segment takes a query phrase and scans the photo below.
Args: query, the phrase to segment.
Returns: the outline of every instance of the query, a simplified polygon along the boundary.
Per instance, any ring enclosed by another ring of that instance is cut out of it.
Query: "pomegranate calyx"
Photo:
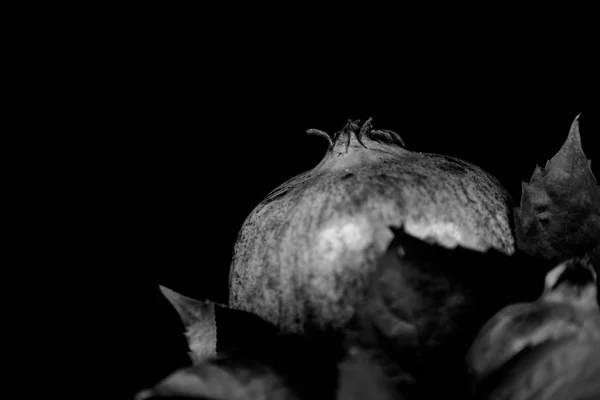
[[[343,129],[335,133],[332,140],[331,136],[322,130],[314,129],[308,129],[306,133],[318,136],[323,137],[329,142],[329,151],[338,144],[341,136],[346,139],[340,144],[345,145],[345,152],[347,153],[353,137],[357,140],[360,145],[367,149],[369,148],[362,139],[366,137],[369,140],[405,147],[405,143],[399,134],[393,131],[385,129],[381,130],[373,129],[372,116],[360,126],[360,120],[353,121],[349,119]]]
[[[353,121],[349,119],[343,129],[339,131],[334,134],[334,145],[338,143],[339,138],[343,135],[346,139],[345,145],[346,153],[347,153],[353,136],[355,136],[358,141],[363,147],[367,148],[361,140],[362,128],[357,135],[356,131],[359,127],[360,120]]]
[[[309,134],[325,138],[328,142],[329,146],[328,149],[334,148],[333,147],[333,142],[329,134],[321,130],[315,129],[308,129],[305,133]]]

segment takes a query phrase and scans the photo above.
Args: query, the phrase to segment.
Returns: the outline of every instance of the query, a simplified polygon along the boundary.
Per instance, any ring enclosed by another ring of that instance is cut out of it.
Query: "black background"
[[[324,139],[304,134],[307,128],[317,128],[332,134],[343,127],[348,119],[373,118],[374,127],[399,132],[410,150],[451,155],[475,163],[497,177],[518,203],[522,181],[528,181],[536,165],[542,165],[559,150],[576,115],[581,113],[582,142],[588,159],[600,160],[597,140],[600,115],[591,98],[594,92],[587,71],[586,57],[592,50],[574,46],[578,42],[561,42],[560,34],[505,37],[502,25],[483,32],[485,24],[464,32],[440,30],[431,39],[422,37],[424,30],[408,31],[397,26],[363,37],[359,24],[322,36],[319,23],[298,26],[299,35],[282,35],[280,26],[250,24],[233,28],[234,22],[204,30],[195,28],[203,23],[164,21],[158,18],[106,40],[112,26],[106,25],[86,46],[92,49],[72,67],[78,77],[72,97],[80,116],[72,125],[82,132],[76,142],[80,164],[92,167],[85,179],[91,186],[86,223],[98,228],[97,248],[102,274],[114,281],[126,281],[128,297],[120,299],[118,311],[126,320],[113,328],[129,354],[124,364],[132,392],[152,384],[177,367],[187,363],[183,326],[158,289],[159,283],[188,296],[226,303],[228,270],[235,238],[246,216],[266,194],[287,179],[318,164],[328,147]]]

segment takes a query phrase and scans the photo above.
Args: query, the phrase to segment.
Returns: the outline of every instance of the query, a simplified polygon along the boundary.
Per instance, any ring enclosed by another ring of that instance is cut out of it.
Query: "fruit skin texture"
[[[373,130],[370,119],[361,127],[351,121],[331,139],[324,132],[313,130],[308,132],[325,136],[331,142],[326,156],[316,167],[284,183],[268,195],[249,215],[241,228],[234,250],[229,279],[229,297],[230,307],[255,313],[286,331],[300,332],[310,327],[341,327],[352,317],[361,298],[367,276],[374,270],[376,261],[386,250],[393,236],[389,227],[403,225],[408,233],[418,238],[433,237],[438,243],[451,248],[459,244],[465,247],[482,250],[492,247],[509,254],[514,252],[515,245],[510,226],[512,199],[498,181],[477,166],[452,157],[410,151],[401,146],[401,137],[390,131]]]

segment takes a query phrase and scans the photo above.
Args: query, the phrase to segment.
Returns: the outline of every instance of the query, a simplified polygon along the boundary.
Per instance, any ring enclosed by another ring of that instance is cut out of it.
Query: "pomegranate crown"
[[[325,138],[329,144],[329,149],[332,149],[338,142],[341,138],[345,138],[346,151],[348,149],[352,137],[355,137],[356,139],[363,147],[368,148],[364,141],[368,140],[386,143],[405,147],[405,143],[399,134],[393,131],[385,129],[381,130],[373,129],[372,118],[368,118],[360,127],[360,120],[353,121],[349,119],[343,129],[335,133],[332,140],[330,135],[321,130],[315,129],[307,129],[307,133],[319,136]]]

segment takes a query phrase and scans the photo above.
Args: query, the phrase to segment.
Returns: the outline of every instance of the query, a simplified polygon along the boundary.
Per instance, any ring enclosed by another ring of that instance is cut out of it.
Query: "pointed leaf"
[[[549,160],[543,169],[537,166],[529,183],[522,184],[522,195],[520,208],[515,208],[515,231],[518,247],[527,253],[553,260],[561,260],[593,250],[598,244],[600,236],[600,188],[591,169],[591,160],[587,159],[582,149],[578,116],[573,123],[566,141],[556,155]]]
[[[276,326],[252,313],[241,310],[232,309],[227,306],[209,301],[200,301],[180,294],[161,285],[159,289],[176,310],[186,330],[185,334],[190,351],[189,355],[195,365],[209,358],[217,356],[225,356],[251,348],[265,346],[279,333]]]
[[[174,291],[163,286],[160,286],[160,290],[166,298],[174,307],[181,319],[186,330],[185,333],[191,352],[189,354],[194,364],[195,364],[207,358],[216,356],[217,338],[217,331],[215,315],[215,303],[208,301],[199,301],[182,295]]]

